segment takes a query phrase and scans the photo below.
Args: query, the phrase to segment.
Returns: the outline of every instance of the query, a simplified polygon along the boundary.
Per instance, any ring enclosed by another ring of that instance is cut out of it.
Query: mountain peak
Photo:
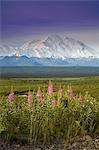
[[[63,37],[59,35],[55,34],[52,34],[40,40],[32,40],[25,43],[21,46],[17,48],[12,47],[14,48],[4,46],[0,46],[0,54],[2,57],[3,53],[5,57],[5,55],[11,55],[11,56],[16,54],[16,56],[20,56],[25,55],[29,57],[47,58],[51,58],[58,59],[56,58],[64,59],[68,57],[69,58],[83,58],[83,57],[87,58],[91,57],[89,58],[97,57],[97,53],[91,48],[82,42],[78,40],[76,40],[71,37]],[[9,48],[9,52],[8,50]]]

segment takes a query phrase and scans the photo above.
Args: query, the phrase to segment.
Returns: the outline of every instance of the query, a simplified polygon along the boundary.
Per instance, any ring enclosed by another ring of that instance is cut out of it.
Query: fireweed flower
[[[44,102],[44,96],[41,90],[40,91],[40,86],[39,88],[36,95],[38,99],[38,102],[42,104],[43,106]]]
[[[48,87],[48,93],[51,97],[53,94],[53,86],[50,80]]]
[[[28,96],[28,104],[31,105],[32,103],[32,95],[30,93]]]
[[[54,98],[51,102],[51,107],[54,108],[57,106],[57,102]]]
[[[81,100],[82,102],[84,98],[81,94],[79,97],[80,102]]]
[[[29,88],[28,96],[27,100],[29,105],[32,105],[33,98],[31,94],[30,87]]]
[[[62,91],[61,84],[58,91],[58,98],[61,98],[62,97],[62,93],[63,89]]]
[[[9,95],[8,96],[8,102],[12,102],[14,100],[14,96],[13,87],[11,87],[11,90]]]
[[[40,86],[39,88],[36,95],[39,99],[40,98],[42,97],[42,91],[40,90]]]
[[[75,96],[75,94],[71,87],[72,86],[68,87],[67,93],[70,98],[71,96],[71,98]]]

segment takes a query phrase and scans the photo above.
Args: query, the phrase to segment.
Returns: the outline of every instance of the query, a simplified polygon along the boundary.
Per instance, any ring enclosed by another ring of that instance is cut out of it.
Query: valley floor
[[[15,94],[17,95],[20,94],[27,94],[27,93],[30,87],[31,91],[36,91],[40,86],[43,91],[43,89],[46,90],[48,85],[49,80],[51,80],[55,90],[57,90],[60,84],[62,85],[62,87],[64,90],[68,88],[66,87],[69,85],[71,85],[73,89],[76,93],[80,93],[85,94],[85,92],[88,92],[92,96],[98,99],[99,99],[99,76],[94,76],[90,77],[77,77],[63,78],[65,77],[61,78],[62,77],[58,78],[57,77],[55,78],[16,78],[4,79],[0,79],[0,95],[3,96],[1,95],[6,95],[10,92],[11,86],[13,86]]]

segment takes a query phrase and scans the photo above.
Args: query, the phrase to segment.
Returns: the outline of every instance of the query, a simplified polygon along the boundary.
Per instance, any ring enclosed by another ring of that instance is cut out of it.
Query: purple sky
[[[7,39],[15,37],[23,36],[36,35],[36,34],[40,35],[46,33],[53,33],[76,32],[81,32],[89,30],[94,30],[97,32],[99,28],[99,0],[83,1],[53,1],[55,2],[49,1],[28,1],[30,0],[20,1],[2,0],[1,5],[1,31],[2,39]]]

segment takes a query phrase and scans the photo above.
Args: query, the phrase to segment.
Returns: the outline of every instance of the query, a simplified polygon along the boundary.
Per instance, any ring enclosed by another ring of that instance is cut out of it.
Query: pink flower
[[[54,98],[51,102],[52,109],[53,108],[55,108],[57,106],[57,102]]]
[[[61,84],[58,91],[58,97],[61,98],[62,96],[62,91],[63,91],[61,87]]]
[[[12,90],[8,96],[8,101],[11,102],[14,100],[14,92],[13,93]]]
[[[72,90],[71,86],[69,86],[67,92],[68,96],[70,97],[74,97],[75,95],[74,91]]]
[[[32,95],[30,93],[28,96],[28,104],[31,105],[32,103]]]
[[[40,86],[39,88],[36,95],[38,97],[38,101],[42,106],[44,103],[44,96],[41,90],[40,91]]]
[[[75,94],[73,90],[68,90],[67,92],[70,97],[74,97],[75,95]]]
[[[80,101],[84,101],[82,100],[84,99],[82,95],[80,95],[79,98]]]
[[[68,96],[73,97],[75,96],[75,94],[73,90],[68,90],[67,92]]]
[[[39,99],[40,98],[42,97],[42,91],[39,89],[41,88],[39,88],[36,95]]]
[[[53,86],[51,82],[49,82],[48,88],[48,92],[51,97],[53,94]]]

